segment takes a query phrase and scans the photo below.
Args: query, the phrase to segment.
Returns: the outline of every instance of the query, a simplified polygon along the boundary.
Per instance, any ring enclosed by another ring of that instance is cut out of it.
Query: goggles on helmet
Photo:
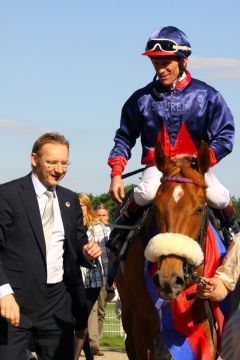
[[[147,42],[147,43],[145,51],[157,51],[158,49],[163,52],[171,53],[175,53],[180,50],[183,51],[191,51],[191,48],[187,46],[178,45],[176,42],[170,39],[152,39]]]

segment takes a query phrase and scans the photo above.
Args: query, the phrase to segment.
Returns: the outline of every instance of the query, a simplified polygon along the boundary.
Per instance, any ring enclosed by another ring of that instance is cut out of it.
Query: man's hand
[[[221,279],[217,277],[214,277],[209,279],[207,278],[202,278],[209,282],[209,284],[204,285],[200,284],[197,286],[197,296],[198,296],[203,299],[209,299],[213,301],[217,301],[218,302],[224,300],[225,298],[228,294],[228,290]]]
[[[100,256],[101,256],[102,252],[100,247],[98,243],[97,243],[93,240],[92,240],[87,243],[89,244],[84,245],[83,250],[84,256],[88,259],[92,261],[96,259]]]
[[[124,184],[122,179],[120,175],[117,175],[112,178],[109,191],[113,200],[119,204],[122,204],[122,201],[125,195],[124,188]]]
[[[9,324],[16,327],[19,326],[20,320],[20,310],[18,305],[13,295],[14,294],[8,294],[0,299],[0,314],[3,318],[7,320]]]

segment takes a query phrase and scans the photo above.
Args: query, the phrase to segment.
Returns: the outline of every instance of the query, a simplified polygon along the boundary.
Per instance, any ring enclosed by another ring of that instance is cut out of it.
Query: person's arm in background
[[[209,284],[204,286],[198,285],[197,289],[197,293],[199,297],[204,298],[208,298],[213,301],[221,301],[228,295],[229,291],[233,291],[235,288],[240,275],[240,232],[239,234],[234,235],[231,243],[223,260],[221,265],[217,268],[216,272],[213,278],[203,278],[209,282]]]

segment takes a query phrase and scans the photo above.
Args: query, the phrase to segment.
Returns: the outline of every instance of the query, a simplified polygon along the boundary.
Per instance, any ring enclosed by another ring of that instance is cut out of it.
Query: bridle
[[[181,183],[190,183],[202,188],[205,189],[207,188],[207,185],[205,184],[201,184],[198,182],[190,178],[188,178],[177,176],[162,176],[160,180],[162,182],[168,182],[166,181]]]
[[[209,284],[209,282],[197,275],[196,269],[195,265],[193,265],[186,263],[183,268],[184,274],[184,279],[187,284],[191,282],[205,286]],[[203,215],[201,224],[198,235],[196,240],[202,249],[203,251],[203,246],[205,246],[205,241],[207,234],[207,230],[209,219],[209,214],[208,210],[207,203],[205,203],[203,211]],[[205,189],[207,188],[206,184],[201,184],[197,182],[190,178],[179,177],[173,176],[162,176],[161,181],[162,182],[170,181],[174,182],[185,183],[190,183]],[[216,326],[215,328],[214,320],[211,308],[208,299],[204,299],[203,303],[207,317],[209,322],[212,340],[214,345],[214,339],[213,333],[214,329],[217,331]],[[216,354],[220,355],[218,350],[215,345],[214,346]]]
[[[195,266],[188,263],[185,263],[183,267],[184,275],[184,280],[188,283],[191,281],[195,282],[195,283],[204,285],[208,284],[208,282],[202,278],[197,275]],[[205,204],[204,207],[202,220],[198,235],[196,240],[201,247],[201,249],[204,245],[205,240],[207,233],[207,228],[208,220],[209,220],[207,208],[207,204]],[[177,176],[162,176],[161,181],[162,183],[167,181],[171,182],[180,183],[190,183],[195,185],[204,189],[207,188],[207,184],[201,184],[198,182],[190,178],[188,178]]]

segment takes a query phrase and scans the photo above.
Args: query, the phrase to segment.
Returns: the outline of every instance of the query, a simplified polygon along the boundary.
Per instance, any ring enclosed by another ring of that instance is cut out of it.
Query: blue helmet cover
[[[185,46],[191,48],[191,45],[185,33],[179,29],[173,26],[168,26],[164,27],[155,29],[153,33],[150,36],[148,40],[159,39],[167,39],[172,40],[178,44],[176,45]],[[186,58],[191,55],[191,50],[186,51],[182,50],[178,50],[175,54],[177,56],[184,58]],[[142,55],[148,55],[148,51],[146,49],[146,52]],[[164,55],[164,51],[163,53],[158,55]],[[158,53],[160,52],[159,50]]]

